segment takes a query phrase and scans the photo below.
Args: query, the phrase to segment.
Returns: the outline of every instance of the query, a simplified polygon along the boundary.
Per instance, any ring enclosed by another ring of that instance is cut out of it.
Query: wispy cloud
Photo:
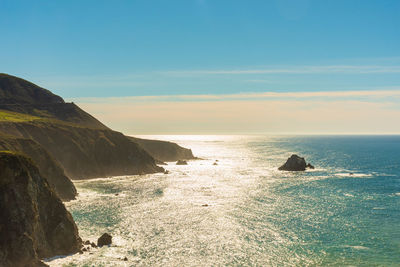
[[[170,95],[148,96],[137,96],[115,97],[104,97],[71,98],[67,100],[78,102],[93,103],[99,102],[110,101],[115,103],[130,102],[152,102],[191,101],[232,101],[263,100],[282,99],[291,100],[319,98],[324,98],[325,100],[348,99],[346,100],[354,99],[367,98],[371,100],[380,100],[384,98],[391,101],[398,101],[400,97],[400,86],[398,87],[390,87],[390,90],[377,90],[369,91],[365,90],[361,91],[327,91],[305,92],[271,92],[249,93],[228,94],[218,95],[214,94],[194,95]]]
[[[327,101],[323,99],[298,99],[284,100],[272,99],[217,101],[153,101],[132,102],[129,98],[123,102],[105,99],[101,102],[79,102],[78,104],[110,126],[127,134],[182,134],[249,133],[400,133],[400,124],[392,123],[400,118],[400,105],[394,103],[362,101],[358,100],[345,100]]]
[[[353,74],[368,74],[391,73],[400,73],[400,66],[390,66],[368,65],[330,65],[328,66],[308,66],[276,67],[272,67],[252,69],[243,69],[221,70],[191,70],[189,71],[185,70],[165,71],[160,72],[168,75],[228,75],[261,74],[319,74],[330,73]]]

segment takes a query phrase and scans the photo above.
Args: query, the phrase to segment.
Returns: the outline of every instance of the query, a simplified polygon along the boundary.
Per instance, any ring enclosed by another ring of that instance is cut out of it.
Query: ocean
[[[113,236],[113,245],[66,257],[56,258],[46,262],[52,266],[400,266],[400,136],[145,136],[149,138],[172,141],[191,149],[196,156],[203,159],[189,161],[187,166],[170,163],[165,167],[170,173],[133,176],[122,176],[79,181],[74,181],[79,193],[78,199],[65,204],[78,225],[81,237],[95,242],[102,233],[107,232]],[[286,172],[277,170],[291,154],[298,154],[314,165],[316,169],[303,172]]]

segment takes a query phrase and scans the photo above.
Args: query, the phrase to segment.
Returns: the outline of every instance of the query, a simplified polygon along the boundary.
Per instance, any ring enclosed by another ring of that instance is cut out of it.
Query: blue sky
[[[234,128],[240,117],[248,132],[307,132],[311,132],[400,133],[400,127],[392,123],[400,113],[400,0],[295,0],[250,1],[198,0],[165,1],[158,0],[104,1],[96,0],[42,1],[0,0],[0,71],[25,78],[53,91],[68,100],[74,101],[113,127],[126,132],[153,133],[191,133],[196,132],[213,133],[240,132],[243,127]],[[286,114],[287,107],[298,107],[292,111],[309,117],[320,114],[320,118],[305,128],[300,125],[292,127],[297,119]],[[141,108],[130,112],[149,112],[154,114],[147,118],[123,115],[135,105]],[[196,108],[187,118],[166,120],[187,111],[188,107],[184,102],[190,101]],[[259,112],[263,119],[248,124],[252,112]],[[197,114],[205,114],[214,101],[222,102],[211,113],[202,117]],[[326,108],[342,107],[340,118]],[[195,127],[187,126],[195,116],[199,124]],[[324,117],[332,119],[328,127],[323,123]],[[306,95],[297,98],[290,92]],[[249,109],[242,114],[237,114],[239,109]],[[115,113],[117,105],[125,109]],[[259,128],[259,124],[267,124],[269,128]],[[271,114],[277,121],[266,120]],[[220,123],[232,119],[231,125]],[[209,117],[218,113],[215,121]],[[264,94],[272,91],[279,95]],[[372,127],[375,121],[379,129]],[[288,124],[280,123],[284,118]],[[243,96],[240,103],[235,102]],[[261,96],[263,102],[257,102]],[[238,108],[235,113],[234,103]]]
[[[246,92],[278,91],[372,90],[400,85],[400,1],[354,1],[305,1],[253,1],[193,0],[171,1],[38,1],[0,0],[0,26],[1,30],[0,49],[0,71],[24,77],[40,84],[67,98],[102,96],[119,96],[185,94],[220,94]],[[247,70],[283,70],[310,67],[323,67],[321,71],[305,73],[278,72],[274,73],[218,73],[218,71]],[[328,66],[381,67],[379,71],[367,73],[345,69],[330,71]]]

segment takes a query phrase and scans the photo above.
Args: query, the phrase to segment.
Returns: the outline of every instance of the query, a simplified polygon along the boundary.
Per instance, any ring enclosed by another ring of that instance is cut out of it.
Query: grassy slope
[[[4,110],[0,110],[0,122],[24,122],[38,120],[42,120],[42,118],[36,116],[32,116],[27,114],[18,113]]]

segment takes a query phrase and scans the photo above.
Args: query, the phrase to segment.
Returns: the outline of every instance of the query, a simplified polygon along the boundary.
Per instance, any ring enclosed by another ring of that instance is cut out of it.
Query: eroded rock
[[[299,156],[295,154],[294,154],[289,158],[288,158],[285,164],[278,168],[279,170],[290,171],[305,171],[307,167],[308,168],[314,169],[314,165],[313,167],[310,163],[306,164],[306,162],[304,158]]]
[[[98,245],[96,246],[101,247],[105,245],[110,245],[112,242],[112,236],[107,233],[105,233],[98,239],[97,244]]]

